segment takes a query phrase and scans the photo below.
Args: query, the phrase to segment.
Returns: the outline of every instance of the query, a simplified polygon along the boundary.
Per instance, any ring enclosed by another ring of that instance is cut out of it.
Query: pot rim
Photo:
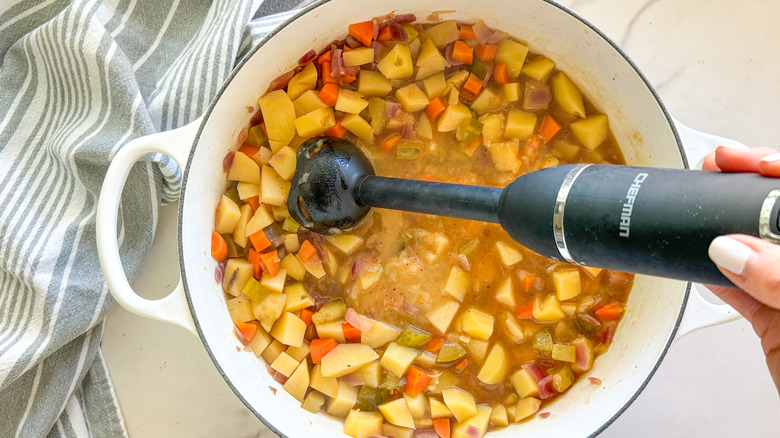
[[[278,33],[301,17],[322,6],[336,0],[317,0],[299,11],[270,32],[237,63],[206,109],[193,141],[193,145],[188,157],[186,166],[182,175],[182,183],[177,222],[177,238],[179,267],[188,307],[200,340],[216,369],[233,392],[242,402],[261,422],[278,436],[284,438],[291,438],[283,433],[254,406],[247,401],[224,371],[207,342],[194,307],[188,284],[183,255],[183,215],[184,201],[192,159],[196,152],[202,132],[216,105],[237,74],[254,55],[271,39]],[[573,10],[552,0],[538,0],[557,8],[576,19],[593,31],[608,44],[626,61],[648,89],[662,112],[674,137],[682,159],[684,168],[690,168],[687,156],[680,137],[672,118],[653,86],[632,59],[608,36],[596,26]],[[628,409],[645,388],[660,366],[674,340],[687,306],[692,284],[687,281],[680,310],[673,328],[659,357],[641,384],[630,398],[600,427],[588,436],[595,437],[607,428]]]

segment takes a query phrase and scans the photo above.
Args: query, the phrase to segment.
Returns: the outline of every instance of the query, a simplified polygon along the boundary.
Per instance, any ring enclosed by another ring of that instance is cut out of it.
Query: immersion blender
[[[504,188],[486,187],[411,180],[376,176],[370,162],[356,146],[344,140],[319,137],[307,141],[298,149],[296,170],[288,199],[288,208],[293,218],[304,227],[322,234],[336,234],[353,228],[365,217],[371,207],[376,207],[498,223],[520,244],[542,255],[562,262],[724,286],[734,287],[709,258],[707,251],[712,240],[719,235],[737,233],[757,236],[776,243],[780,242],[779,215],[780,179],[766,178],[756,174],[738,174],[614,165],[576,164],[552,167],[524,174]]]

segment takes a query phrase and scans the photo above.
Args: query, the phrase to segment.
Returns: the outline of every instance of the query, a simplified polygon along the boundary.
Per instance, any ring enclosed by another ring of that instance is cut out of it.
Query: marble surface
[[[780,15],[780,2],[769,0],[566,0],[566,4],[598,26],[623,47],[653,83],[671,113],[689,126],[751,145],[776,146],[780,137],[780,124],[775,121],[780,92],[780,52],[776,46],[780,33],[776,20]],[[645,390],[622,416],[600,436],[608,437],[777,436],[780,419],[780,400],[764,363],[759,341],[748,323],[742,320],[692,333],[675,344]],[[133,315],[118,307],[110,313],[105,325],[103,348],[131,437],[273,437],[272,433],[244,407],[217,373],[200,342],[182,329]],[[161,297],[179,281],[176,254],[176,205],[161,210],[157,238],[143,269],[133,285],[147,298]]]

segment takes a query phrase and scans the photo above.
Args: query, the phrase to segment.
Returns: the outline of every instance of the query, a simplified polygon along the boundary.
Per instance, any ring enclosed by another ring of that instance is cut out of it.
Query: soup
[[[529,52],[525,44],[481,21],[420,23],[408,14],[387,16],[349,26],[347,37],[319,51],[304,54],[299,66],[274,81],[259,102],[260,110],[238,137],[238,150],[228,153],[223,164],[230,185],[217,207],[211,254],[221,263],[218,273],[237,334],[304,409],[344,419],[344,433],[353,437],[392,436],[475,437],[536,415],[591,369],[594,358],[608,349],[634,279],[632,275],[560,263],[535,254],[514,242],[498,225],[375,208],[359,226],[340,235],[324,237],[301,228],[290,216],[285,205],[296,163],[296,148],[307,139],[325,135],[354,141],[366,154],[379,175],[434,181],[502,187],[524,173],[564,163],[625,163],[604,116],[584,97],[576,85],[545,56]],[[577,384],[599,384],[597,377]]]

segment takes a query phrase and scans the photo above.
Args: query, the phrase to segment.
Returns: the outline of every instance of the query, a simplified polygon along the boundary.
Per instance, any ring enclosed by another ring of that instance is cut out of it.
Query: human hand
[[[740,289],[732,288],[708,286],[714,293],[736,310],[749,321],[760,338],[762,346],[770,372],[780,392],[780,246],[755,237],[735,234],[715,238],[709,248],[709,255],[723,274]],[[776,150],[768,148],[757,148],[742,150],[719,147],[716,152],[707,156],[703,164],[703,170],[730,172],[746,172],[759,173],[768,177],[780,177],[780,155]]]

